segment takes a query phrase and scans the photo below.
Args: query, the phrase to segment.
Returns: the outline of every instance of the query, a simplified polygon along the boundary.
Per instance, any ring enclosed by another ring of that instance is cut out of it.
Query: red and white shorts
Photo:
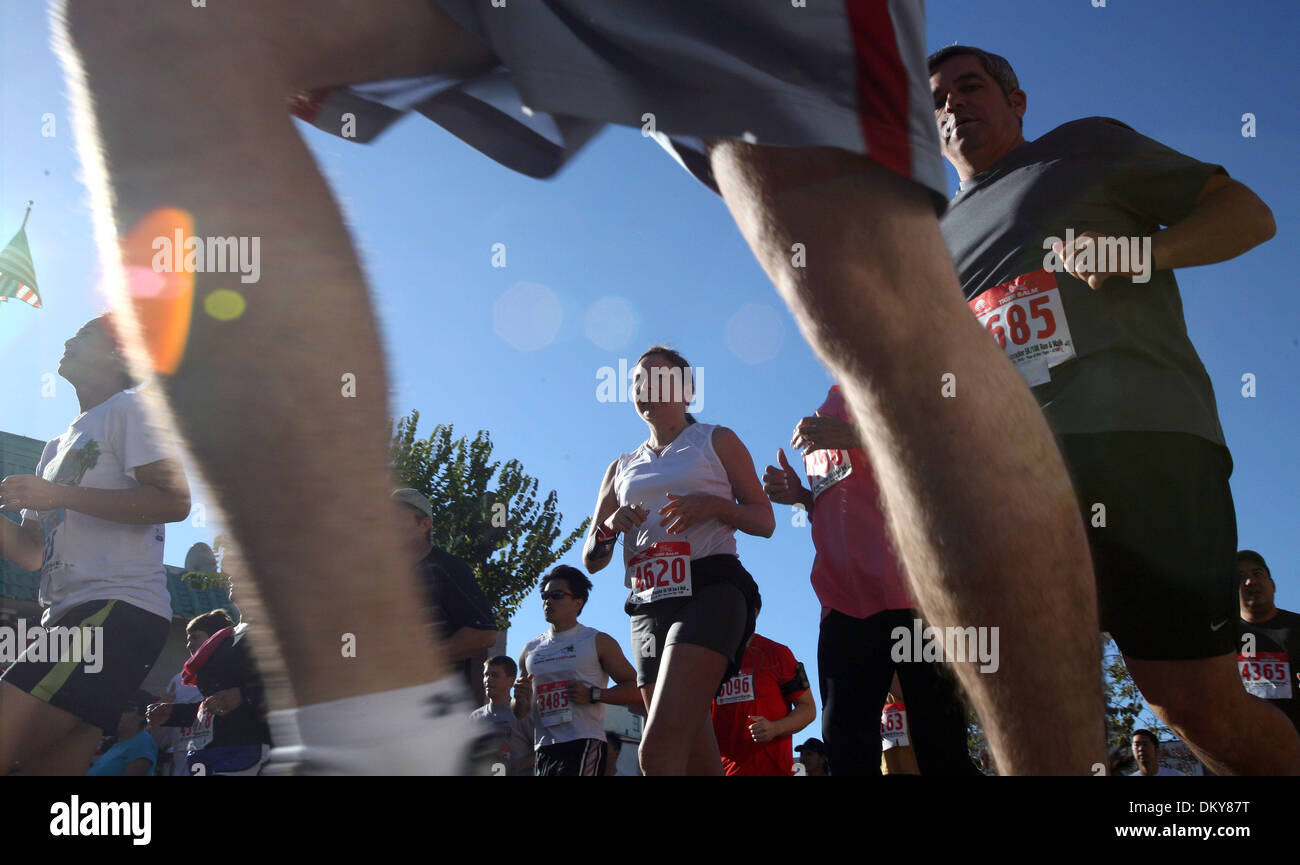
[[[494,50],[501,65],[470,76],[433,75],[340,87],[303,96],[294,112],[325,131],[365,143],[408,112],[417,111],[505,166],[534,177],[550,177],[607,123],[639,127],[712,188],[702,138],[729,138],[767,145],[841,148],[869,156],[879,164],[930,189],[946,202],[947,186],[932,109],[925,58],[923,2],[913,0],[745,0],[507,0],[430,0]]]

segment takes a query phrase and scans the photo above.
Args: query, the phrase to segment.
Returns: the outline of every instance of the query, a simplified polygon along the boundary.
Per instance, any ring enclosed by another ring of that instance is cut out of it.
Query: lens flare
[[[193,236],[194,220],[188,212],[172,208],[162,208],[149,213],[132,228],[121,242],[122,256],[126,271],[126,287],[155,371],[169,375],[175,372],[183,358],[188,337],[193,304],[194,275],[180,265],[181,251],[171,249],[171,239],[177,236],[188,237]]]

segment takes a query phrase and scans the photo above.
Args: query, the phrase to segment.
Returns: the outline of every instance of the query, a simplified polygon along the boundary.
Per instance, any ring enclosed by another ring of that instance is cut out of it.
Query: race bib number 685
[[[972,312],[998,343],[1030,386],[1046,383],[1050,378],[1049,369],[1076,356],[1055,275],[1043,270],[1037,270],[1017,277],[1009,282],[988,288],[968,302]]]

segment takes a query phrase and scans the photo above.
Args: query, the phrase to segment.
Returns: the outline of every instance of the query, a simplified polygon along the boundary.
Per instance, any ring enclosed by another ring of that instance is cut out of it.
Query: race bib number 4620
[[[572,709],[568,699],[567,687],[570,682],[563,680],[536,685],[536,703],[538,714],[542,723],[547,726],[572,722]]]
[[[1049,369],[1075,357],[1075,352],[1056,279],[1052,273],[1040,269],[1017,277],[1011,281],[987,289],[968,302],[972,312],[998,343],[1031,387],[1050,381]]]
[[[1288,699],[1292,698],[1291,668],[1288,655],[1283,652],[1261,652],[1252,655],[1238,654],[1239,672],[1246,690],[1253,695],[1266,699]]]
[[[672,598],[688,597],[692,594],[690,561],[690,543],[685,541],[661,541],[651,545],[635,555],[627,564],[627,577],[632,590],[632,604],[644,604]]]

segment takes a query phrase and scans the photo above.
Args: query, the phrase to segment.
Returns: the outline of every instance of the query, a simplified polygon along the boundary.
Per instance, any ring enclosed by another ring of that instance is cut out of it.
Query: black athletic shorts
[[[538,776],[603,776],[606,770],[607,744],[605,740],[595,739],[579,739],[541,747],[537,749],[534,774]]]
[[[170,621],[120,600],[99,600],[76,605],[50,625],[68,629],[81,628],[83,634],[93,634],[93,642],[84,643],[80,658],[61,651],[47,651],[53,647],[47,640],[46,649],[38,655],[29,637],[29,647],[3,676],[4,681],[103,730],[107,735],[115,735],[128,701],[147,676],[163,650],[170,630]]]
[[[658,678],[661,660],[668,647],[678,643],[698,645],[727,656],[728,666],[718,684],[719,688],[739,671],[747,642],[755,631],[757,587],[752,577],[734,555],[720,554],[691,561],[693,594],[687,597],[664,600],[642,605],[625,604],[625,610],[631,617],[631,635],[638,687],[654,684]]]
[[[1238,606],[1235,558],[1237,539],[1235,511],[1228,480],[1233,466],[1228,449],[1193,434],[1158,432],[1114,432],[1058,436],[1058,441],[1074,483],[1090,543],[1098,587],[1101,627],[1110,633],[1124,654],[1142,660],[1195,660],[1228,654],[1236,651]]]

